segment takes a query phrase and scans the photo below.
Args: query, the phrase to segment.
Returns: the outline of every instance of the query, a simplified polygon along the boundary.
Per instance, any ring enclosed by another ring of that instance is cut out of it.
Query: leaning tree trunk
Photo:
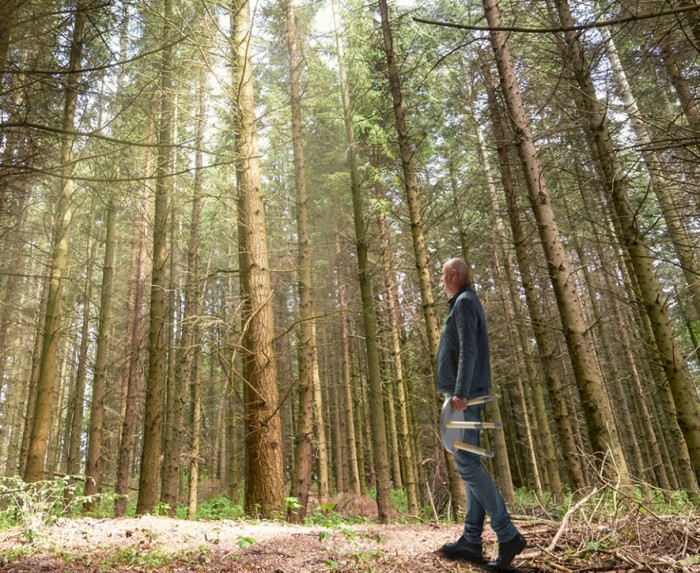
[[[166,350],[166,306],[165,302],[166,282],[168,205],[171,183],[169,172],[171,167],[173,104],[172,97],[172,71],[173,53],[172,0],[164,0],[161,71],[160,115],[153,237],[153,249],[148,352],[148,372],[146,382],[146,396],[139,490],[136,512],[140,514],[152,511],[158,497],[158,490],[163,418],[163,403],[165,387]]]
[[[629,474],[618,434],[613,422],[613,416],[592,344],[587,334],[588,330],[563,241],[561,237],[528,119],[522,100],[505,32],[494,29],[502,26],[497,0],[482,0],[490,28],[490,38],[501,80],[501,85],[509,114],[517,137],[517,145],[526,181],[531,206],[536,220],[542,246],[548,262],[548,271],[555,295],[573,370],[584,408],[588,432],[595,453],[610,451],[616,468],[623,482],[629,482]]]
[[[435,371],[439,332],[434,306],[433,287],[423,226],[423,214],[415,169],[413,164],[414,146],[409,136],[406,121],[406,111],[401,89],[401,84],[394,51],[387,4],[386,0],[379,0],[385,54],[387,65],[387,73],[392,95],[396,130],[402,167],[404,188],[408,205],[415,259],[418,276],[432,370]],[[465,509],[464,493],[459,476],[456,471],[453,456],[441,448],[446,463],[449,489],[455,515]],[[434,393],[436,405],[440,404],[439,396]]]
[[[621,231],[621,240],[629,254],[634,272],[638,281],[641,299],[652,326],[658,354],[673,395],[679,421],[696,475],[700,472],[700,404],[686,363],[677,346],[664,294],[654,272],[653,265],[654,257],[647,246],[634,209],[630,202],[628,181],[617,157],[604,108],[598,99],[578,35],[571,31],[564,33],[568,50],[568,63],[572,68],[582,94],[582,98],[576,98],[594,139],[591,143],[604,174],[607,187],[607,199],[614,209]],[[573,21],[567,0],[556,0],[556,7],[563,27],[573,26]]]
[[[74,21],[66,79],[62,128],[61,157],[62,172],[60,180],[59,198],[56,208],[56,226],[52,251],[52,260],[50,270],[50,280],[44,319],[43,341],[40,358],[35,407],[24,475],[25,481],[32,482],[39,481],[43,476],[48,434],[51,415],[51,405],[56,369],[57,353],[61,327],[60,319],[63,278],[67,263],[69,233],[72,220],[73,198],[74,189],[71,177],[73,168],[72,155],[74,124],[80,76],[78,70],[81,66],[84,43],[84,28],[87,20],[86,7],[81,0],[76,0]]]
[[[644,122],[621,62],[612,36],[607,28],[602,28],[601,33],[606,42],[606,49],[627,114],[638,141],[641,154],[666,223],[669,235],[680,264],[681,269],[688,285],[689,292],[695,311],[695,316],[700,320],[700,265],[697,252],[693,250],[692,241],[683,215],[676,204],[675,197],[678,193],[672,178],[667,176],[665,167],[654,149],[653,142]]]
[[[499,201],[487,153],[486,141],[480,124],[477,120],[473,100],[470,96],[469,104],[470,110],[475,122],[475,131],[477,139],[479,158],[484,168],[488,193],[495,222],[494,237],[496,241],[494,251],[497,263],[503,269],[507,283],[512,286],[508,290],[508,295],[515,318],[514,322],[523,353],[529,385],[532,389],[535,406],[536,425],[541,439],[543,449],[542,456],[551,492],[557,496],[561,495],[563,490],[559,474],[553,437],[549,427],[541,378],[536,368],[530,348],[530,337],[524,322],[525,313],[516,289],[512,288],[516,283],[513,263],[510,255],[503,246],[502,240],[498,241],[498,237],[505,237],[505,224],[500,214]],[[495,440],[502,438],[499,432]]]
[[[531,261],[520,217],[520,209],[518,203],[508,155],[508,147],[511,139],[506,137],[506,130],[502,120],[503,113],[497,98],[490,71],[484,66],[484,79],[486,87],[494,137],[498,153],[502,184],[504,189],[510,225],[520,277],[543,371],[549,394],[560,446],[562,451],[570,487],[574,490],[581,490],[586,484],[582,465],[577,452],[576,443],[560,377],[555,362],[555,349],[540,306],[532,274],[535,264]]]
[[[233,87],[232,110],[235,138],[235,160],[238,190],[238,224],[242,306],[242,365],[246,426],[246,483],[245,510],[250,515],[274,516],[284,511],[284,493],[281,428],[275,356],[273,345],[274,333],[265,218],[255,113],[253,66],[250,52],[252,29],[250,19],[250,6],[248,0],[233,0],[231,7],[233,74]]]

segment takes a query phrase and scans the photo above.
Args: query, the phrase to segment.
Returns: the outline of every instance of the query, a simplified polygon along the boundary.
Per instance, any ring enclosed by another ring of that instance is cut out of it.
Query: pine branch
[[[549,33],[555,33],[573,31],[581,31],[589,29],[607,26],[612,26],[621,24],[683,13],[700,9],[700,6],[687,6],[655,13],[629,16],[615,19],[597,21],[585,24],[567,27],[535,28],[512,26],[503,26],[495,27],[466,25],[449,22],[443,22],[413,17],[415,22],[437,26],[472,31],[493,31],[516,32],[542,34]]]

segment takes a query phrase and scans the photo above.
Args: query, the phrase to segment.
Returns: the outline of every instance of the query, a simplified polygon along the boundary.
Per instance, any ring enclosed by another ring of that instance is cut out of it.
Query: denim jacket
[[[475,292],[467,285],[449,300],[450,310],[441,334],[437,353],[436,372],[437,389],[440,393],[469,398],[485,394],[491,386],[491,378],[487,324],[483,308]]]

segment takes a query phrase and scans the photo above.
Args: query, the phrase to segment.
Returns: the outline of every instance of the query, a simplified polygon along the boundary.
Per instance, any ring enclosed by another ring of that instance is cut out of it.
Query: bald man
[[[449,312],[440,339],[437,356],[437,391],[450,398],[453,410],[463,412],[465,421],[480,421],[483,404],[467,407],[467,399],[487,394],[491,386],[490,362],[487,324],[483,308],[476,294],[471,288],[468,265],[462,260],[454,257],[444,264],[442,274],[443,287],[449,298]],[[463,534],[456,542],[447,543],[442,546],[442,552],[446,557],[478,563],[483,563],[482,544],[482,534],[486,513],[490,518],[490,524],[498,538],[499,550],[497,559],[487,563],[488,568],[496,570],[507,570],[513,560],[526,547],[526,541],[513,524],[503,499],[477,454],[457,449],[454,453],[456,467],[466,486],[467,512]],[[479,430],[464,430],[463,441],[478,447],[480,441]]]

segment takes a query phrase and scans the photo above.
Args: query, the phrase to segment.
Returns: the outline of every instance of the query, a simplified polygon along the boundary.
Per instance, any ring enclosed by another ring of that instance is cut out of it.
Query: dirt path
[[[0,531],[0,570],[4,573],[49,572],[75,573],[100,572],[264,572],[275,573],[318,572],[433,573],[477,571],[484,569],[468,564],[446,560],[437,551],[441,544],[461,535],[460,525],[374,525],[344,526],[335,528],[300,526],[271,522],[229,521],[188,521],[152,516],[103,520],[86,518],[62,520],[47,529],[45,535],[29,544],[19,529]],[[519,572],[548,571],[649,571],[700,572],[700,519],[693,517],[651,518],[638,516],[611,524],[570,524],[562,533],[553,551],[545,551],[561,527],[559,523],[527,520],[517,521],[530,545],[516,562]],[[487,531],[484,540],[484,551],[488,558],[498,549],[492,532]]]

